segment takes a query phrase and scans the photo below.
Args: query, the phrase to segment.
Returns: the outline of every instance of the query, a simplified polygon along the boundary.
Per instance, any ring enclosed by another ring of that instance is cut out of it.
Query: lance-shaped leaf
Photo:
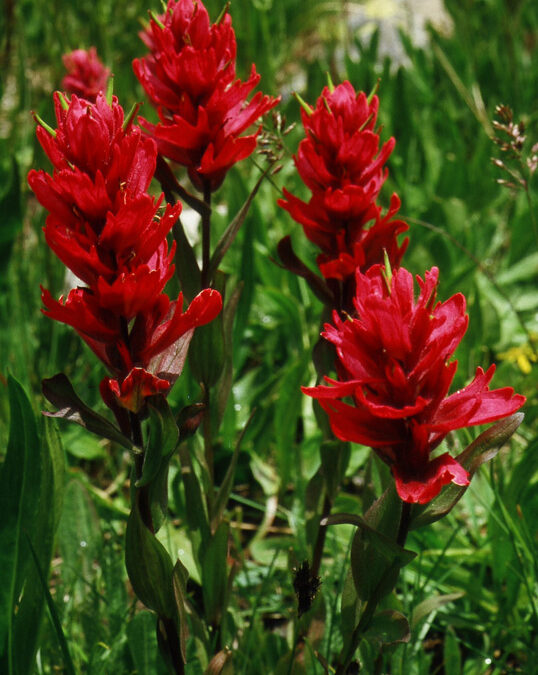
[[[134,591],[137,596],[146,607],[155,611],[160,617],[173,618],[176,610],[174,601],[172,577],[173,573],[173,564],[166,550],[144,524],[139,513],[138,500],[135,500],[127,525],[125,545],[125,561],[128,575]]]
[[[233,349],[232,340],[234,320],[238,304],[243,288],[243,282],[240,282],[231,295],[222,311],[223,320],[224,356],[225,354],[223,374],[218,384],[217,397],[218,422],[220,426],[232,387],[233,381]]]
[[[411,626],[413,630],[420,622],[420,621],[431,613],[436,611],[441,607],[454,601],[465,595],[462,591],[448,594],[431,596],[417,605],[413,610],[411,618]]]
[[[234,218],[223,233],[217,245],[211,258],[209,269],[209,279],[212,279],[217,270],[219,265],[227,251],[233,242],[237,234],[247,215],[253,200],[261,185],[264,179],[272,167],[271,164],[262,174],[244,203]]]
[[[178,630],[180,642],[180,647],[183,660],[186,664],[186,645],[189,632],[187,620],[187,592],[186,588],[188,579],[188,571],[178,558],[173,571],[173,588],[177,611],[178,624]]]
[[[281,239],[277,247],[278,254],[282,262],[282,266],[289,271],[305,279],[315,296],[325,305],[333,307],[335,303],[333,295],[324,280],[307,267],[294,252],[291,241],[291,237],[288,235]]]
[[[334,514],[323,520],[321,524],[352,524],[358,528],[352,543],[351,558],[351,565],[356,591],[360,600],[365,601],[376,599],[377,601],[392,589],[401,568],[410,562],[416,554],[398,545],[396,541],[401,516],[402,504],[392,485],[368,510],[364,517],[352,514]]]
[[[211,531],[215,532],[221,520],[223,512],[226,506],[231,491],[233,486],[233,481],[239,455],[241,443],[248,427],[253,418],[256,411],[254,410],[244,426],[237,440],[235,448],[224,479],[218,491],[214,502],[211,523]]]
[[[333,501],[335,498],[346,471],[349,462],[350,454],[350,444],[342,441],[332,439],[323,441],[320,448],[321,463],[323,468],[323,473],[328,494]]]
[[[189,528],[192,533],[199,532],[202,539],[202,545],[205,549],[205,544],[208,540],[210,531],[208,514],[200,482],[194,468],[193,462],[186,444],[180,444],[179,451],[182,477],[185,493],[185,497],[186,517]]]
[[[228,567],[227,563],[228,547],[229,524],[222,521],[214,534],[201,552],[202,558],[202,586],[204,605],[207,621],[212,624],[218,624],[222,617],[222,613],[226,606],[228,574]]]
[[[341,609],[341,626],[343,641],[342,653],[347,653],[350,649],[354,632],[359,623],[363,605],[362,601],[358,598],[351,569],[349,569],[344,583],[342,592]]]
[[[0,568],[2,572],[2,583],[0,583],[0,664],[2,671],[10,675],[15,672],[17,657],[14,637],[16,618],[15,612],[21,591],[28,554],[24,533],[27,528],[31,528],[38,511],[39,487],[40,443],[32,407],[22,387],[11,375],[8,379],[9,404],[10,410],[10,426],[7,453],[0,472]]]
[[[481,465],[496,456],[503,444],[509,439],[519,426],[524,418],[524,414],[519,412],[499,421],[484,431],[457,457],[457,461],[469,472],[470,479]],[[417,529],[440,519],[450,512],[461,498],[469,486],[459,486],[450,482],[434,500],[423,506],[417,505],[413,506],[410,529]]]
[[[179,431],[175,418],[164,396],[153,396],[148,404],[149,416],[149,435],[144,457],[142,475],[136,483],[137,488],[147,485],[155,476],[163,464],[167,465],[178,443]]]
[[[410,641],[410,629],[408,620],[403,614],[395,610],[384,610],[375,614],[364,634],[364,639],[371,643],[375,644],[379,647],[397,644]]]
[[[206,675],[225,675],[229,674],[232,675],[233,671],[231,667],[232,653],[227,647],[214,655],[203,674]]]
[[[78,424],[86,428],[91,432],[117,443],[132,451],[132,443],[121,431],[105,418],[95,412],[81,401],[75,392],[66,374],[60,373],[51,378],[42,380],[42,391],[47,400],[57,407],[58,411],[54,413],[48,412],[42,412],[46,416],[64,419]]]

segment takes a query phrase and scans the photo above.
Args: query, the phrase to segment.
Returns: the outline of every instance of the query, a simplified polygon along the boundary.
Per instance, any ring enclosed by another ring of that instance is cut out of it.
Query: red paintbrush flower
[[[457,367],[457,361],[447,362],[464,335],[468,322],[463,294],[457,294],[444,302],[435,302],[439,271],[435,267],[422,278],[418,277],[420,296],[414,300],[412,275],[403,268],[393,271],[391,279],[382,266],[376,265],[365,274],[357,271],[355,306],[357,318],[341,319],[336,311],[333,315],[334,325],[326,324],[323,336],[336,347],[338,380],[325,378],[330,386],[303,388],[304,393],[317,399],[328,415],[334,434],[340,439],[370,446],[391,468],[399,496],[407,503],[428,503],[450,481],[462,486],[469,483],[467,471],[446,452],[431,458],[432,453],[451,430],[495,421],[512,414],[523,405],[526,399],[509,388],[488,390],[496,366],[491,366],[486,373],[479,367],[471,384],[452,395],[447,395]],[[353,403],[343,402],[348,396]]]
[[[97,52],[95,47],[90,47],[89,50],[78,49],[62,56],[62,60],[67,72],[62,81],[62,87],[64,91],[70,94],[74,94],[94,103],[98,94],[106,91],[108,80],[110,76],[110,70],[106,68],[97,56]]]
[[[141,36],[151,53],[147,57],[133,60],[133,70],[159,114],[160,123],[155,126],[142,118],[141,123],[156,141],[160,154],[185,166],[194,185],[202,191],[206,185],[213,191],[219,187],[231,166],[253,153],[259,130],[250,135],[241,136],[260,117],[276,105],[280,100],[258,93],[247,103],[247,97],[261,79],[253,64],[249,79],[245,82],[235,79],[236,42],[230,15],[226,13],[218,23],[211,25],[207,11],[201,0],[169,0],[166,12],[156,20],[152,18],[149,28]]]
[[[357,266],[364,270],[373,264],[382,262],[385,249],[393,266],[398,267],[408,242],[398,245],[397,236],[408,229],[403,220],[393,219],[399,209],[399,199],[393,194],[389,211],[384,217],[375,202],[387,175],[384,165],[396,143],[392,137],[381,147],[379,135],[375,130],[379,102],[376,95],[369,100],[363,92],[356,92],[348,81],[332,89],[325,87],[313,110],[302,109],[302,118],[306,136],[301,142],[294,160],[299,174],[312,193],[311,200],[304,202],[284,189],[285,198],[277,201],[303,228],[307,238],[322,250],[318,263],[323,276],[344,281],[353,277]]]
[[[188,343],[195,328],[212,320],[222,310],[221,294],[211,289],[203,290],[184,312],[182,294],[172,303],[163,290],[174,271],[175,243],[169,250],[166,238],[181,210],[181,205],[169,206],[158,216],[163,197],[156,200],[146,192],[156,164],[156,147],[153,140],[141,137],[140,129],[124,123],[123,110],[114,97],[110,106],[101,94],[93,104],[73,96],[69,103],[58,93],[55,98],[58,128],[52,131],[38,126],[37,135],[55,168],[52,175],[31,170],[28,180],[38,199],[49,212],[44,230],[47,242],[53,251],[87,285],[70,291],[66,299],[55,300],[47,289],[43,291],[44,312],[52,318],[72,326],[105,364],[116,379],[105,378],[101,389],[105,402],[115,411],[121,426],[127,418],[118,408],[138,412],[147,396],[168,390],[182,368]],[[165,377],[151,370],[166,364]],[[174,363],[174,354],[178,355],[179,362]]]

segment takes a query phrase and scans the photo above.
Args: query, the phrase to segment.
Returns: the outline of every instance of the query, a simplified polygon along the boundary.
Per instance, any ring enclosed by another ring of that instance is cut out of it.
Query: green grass
[[[490,137],[495,105],[506,102],[527,125],[528,147],[538,141],[536,44],[538,40],[538,8],[532,0],[446,1],[455,25],[450,37],[431,32],[431,47],[419,50],[403,39],[411,65],[399,69],[377,59],[375,45],[356,44],[362,57],[354,61],[345,53],[339,5],[319,1],[306,10],[300,0],[234,1],[231,10],[238,37],[238,73],[245,74],[253,61],[262,75],[261,90],[275,95],[302,71],[307,88],[299,93],[310,103],[317,98],[330,68],[334,83],[349,78],[357,89],[371,90],[378,78],[383,139],[394,135],[398,143],[389,163],[390,176],[381,194],[399,193],[411,241],[404,264],[415,274],[436,265],[441,269],[440,299],[462,291],[467,298],[471,325],[456,355],[460,364],[455,386],[464,386],[479,365],[498,364],[495,386],[511,386],[528,397],[524,424],[500,454],[480,471],[463,500],[447,518],[410,536],[407,546],[418,553],[384,605],[414,616],[410,643],[386,650],[382,672],[406,675],[436,673],[473,675],[538,672],[538,561],[536,517],[538,511],[537,362],[524,361],[529,338],[538,336],[538,245],[531,221],[538,218],[535,175],[529,189],[534,201],[495,182],[505,176],[489,159],[502,156]],[[241,563],[225,623],[225,640],[232,648],[236,674],[287,673],[296,617],[291,569],[307,556],[305,489],[319,465],[320,434],[310,404],[298,388],[315,380],[311,354],[318,337],[321,306],[303,282],[275,264],[277,242],[290,233],[297,251],[314,266],[316,251],[305,241],[300,227],[275,205],[283,185],[297,194],[303,189],[290,161],[301,137],[300,124],[287,136],[283,170],[263,186],[222,267],[228,275],[228,294],[243,279],[244,283],[234,330],[234,383],[215,448],[216,484],[222,482],[239,432],[256,409],[241,446],[233,494],[228,505],[234,553]],[[52,120],[51,92],[60,86],[62,52],[94,44],[115,75],[115,90],[125,108],[144,97],[129,64],[145,51],[136,34],[147,11],[145,3],[103,0],[83,3],[24,1],[16,4],[11,25],[6,13],[1,44],[0,123],[0,457],[8,444],[9,412],[6,379],[9,372],[23,384],[36,414],[44,406],[40,380],[64,370],[85,402],[106,415],[98,390],[103,368],[72,330],[40,315],[39,284],[61,294],[65,270],[47,249],[41,230],[45,216],[25,183],[29,168],[49,166],[36,142],[30,109]],[[76,673],[162,673],[150,614],[137,605],[127,585],[123,561],[123,540],[129,504],[129,461],[120,448],[102,443],[79,427],[60,426],[67,462],[67,479],[49,586]],[[323,584],[304,647],[304,669],[295,665],[293,673],[322,673],[313,649],[330,659],[342,643],[339,607],[350,543],[350,526],[330,527],[321,571]],[[185,497],[176,462],[170,478],[170,513],[161,539],[172,553],[181,548],[192,579],[199,577],[185,520]],[[362,513],[369,493],[357,478],[370,477],[374,486],[384,471],[367,452],[356,448],[336,510]],[[214,225],[222,229],[243,203],[259,173],[249,159],[233,170],[215,199],[229,209]],[[36,673],[50,674],[64,662],[56,630],[45,613],[39,637]],[[200,398],[199,387],[187,368],[169,397],[173,410]],[[188,674],[203,673],[203,637],[198,626],[191,626]],[[299,120],[298,103],[287,94],[280,108],[290,122]],[[360,654],[367,673],[374,672],[377,655],[364,646]],[[479,432],[472,428],[453,439],[456,448],[464,448]],[[193,605],[200,605],[200,587],[192,580],[188,588]],[[206,3],[214,19],[223,2]],[[200,452],[201,439],[190,440],[191,452]]]

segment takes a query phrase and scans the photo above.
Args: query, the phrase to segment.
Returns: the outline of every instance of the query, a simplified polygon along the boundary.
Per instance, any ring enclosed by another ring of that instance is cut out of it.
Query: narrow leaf
[[[468,471],[470,479],[483,463],[492,459],[520,425],[524,417],[524,413],[515,413],[491,426],[479,435],[457,458],[458,462]],[[451,483],[442,490],[439,496],[424,506],[413,506],[410,529],[417,529],[440,519],[450,512],[461,498],[469,486],[458,486]]]
[[[64,667],[68,675],[75,675],[76,671],[70,654],[68,646],[57,610],[53,599],[48,587],[47,581],[40,566],[38,557],[29,538],[27,541],[41,585],[41,589],[46,600],[52,624],[58,640],[63,657],[64,663]]]
[[[14,633],[15,611],[24,578],[24,568],[27,562],[23,556],[23,533],[26,528],[30,528],[37,512],[39,495],[39,473],[34,470],[40,466],[40,444],[34,414],[30,403],[22,387],[13,377],[8,376],[8,388],[10,412],[10,429],[6,456],[0,471],[0,568],[2,572],[2,582],[0,586],[0,660],[9,675],[15,672],[16,654],[14,650]]]
[[[367,630],[364,634],[364,638],[368,641],[380,646],[409,642],[410,638],[410,629],[408,620],[403,614],[395,610],[384,610],[375,614]]]
[[[219,489],[214,503],[211,524],[211,530],[215,531],[222,518],[222,514],[226,506],[231,491],[233,486],[233,481],[238,460],[241,443],[248,427],[254,416],[256,411],[254,410],[247,421],[240,434],[238,439],[224,479]]]
[[[293,250],[290,236],[288,235],[281,239],[277,247],[278,254],[282,262],[282,266],[289,271],[305,279],[315,296],[325,305],[334,307],[334,300],[333,295],[330,290],[325,281],[306,266],[298,257]]]
[[[177,445],[179,437],[179,430],[172,412],[164,396],[156,396],[151,398],[148,404],[149,416],[149,434],[141,477],[136,483],[137,488],[147,485],[155,476],[163,463],[167,464]]]
[[[183,660],[186,664],[187,659],[186,652],[187,637],[189,633],[187,619],[187,591],[188,571],[178,558],[173,571],[173,587],[179,625],[179,631],[180,647]]]
[[[135,502],[128,520],[125,545],[125,559],[128,575],[135,593],[140,600],[149,608],[157,612],[159,616],[172,618],[175,612],[172,582],[173,565],[169,555],[164,547],[146,527],[142,521],[139,511],[138,503]]]
[[[465,595],[462,591],[449,594],[432,596],[417,605],[412,612],[411,621],[411,628],[415,629],[419,622],[431,613]]]
[[[42,385],[43,393],[47,400],[58,408],[57,413],[43,412],[46,416],[65,419],[78,424],[86,428],[91,432],[117,443],[132,451],[132,443],[121,431],[105,418],[96,413],[82,402],[75,392],[66,374],[60,373],[51,378],[43,380]]]
[[[219,525],[215,533],[210,539],[202,553],[202,588],[207,621],[211,623],[219,623],[221,616],[221,612],[226,606],[226,597],[228,574],[228,567],[227,563],[229,524],[223,521]]]
[[[212,278],[217,270],[222,259],[234,240],[247,215],[253,200],[261,185],[264,179],[272,167],[271,164],[262,174],[258,180],[241,208],[224,232],[217,244],[210,262],[209,273],[208,278]]]

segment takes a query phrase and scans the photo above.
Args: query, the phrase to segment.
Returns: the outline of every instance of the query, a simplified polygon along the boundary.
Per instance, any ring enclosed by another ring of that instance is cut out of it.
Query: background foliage
[[[289,122],[299,119],[299,106],[290,94],[296,88],[309,103],[317,98],[329,71],[335,83],[349,78],[356,88],[370,91],[379,78],[383,137],[395,136],[398,144],[389,161],[390,177],[382,194],[399,193],[412,238],[405,265],[416,274],[436,264],[441,270],[441,300],[460,290],[467,296],[470,328],[457,354],[460,365],[455,386],[463,385],[480,365],[498,364],[495,386],[509,385],[528,397],[525,422],[507,448],[475,478],[462,503],[445,520],[410,536],[409,547],[420,553],[403,575],[399,596],[390,600],[412,614],[412,641],[385,658],[391,673],[534,673],[538,660],[537,527],[538,441],[536,437],[538,366],[534,357],[538,332],[538,252],[536,207],[526,194],[495,183],[506,175],[489,160],[502,155],[491,140],[495,105],[506,102],[527,127],[528,147],[538,141],[536,95],[538,88],[538,6],[531,0],[446,0],[454,27],[445,35],[430,29],[428,47],[418,48],[402,33],[406,66],[379,57],[379,31],[367,38],[349,28],[357,3],[302,2],[298,0],[236,0],[230,7],[238,38],[238,71],[244,75],[255,60],[264,93],[283,93],[281,112]],[[298,389],[315,378],[310,355],[319,333],[320,305],[303,282],[275,264],[276,243],[290,233],[296,250],[313,263],[316,255],[297,225],[275,204],[282,185],[298,194],[302,189],[290,158],[302,136],[298,126],[286,139],[282,171],[264,184],[223,266],[229,276],[227,293],[244,280],[234,331],[234,385],[216,449],[217,485],[224,476],[238,433],[255,407],[256,412],[243,441],[229,515],[238,551],[245,550],[226,627],[237,673],[288,673],[286,656],[292,643],[295,608],[290,569],[306,556],[304,525],[310,506],[304,487],[319,465],[319,436],[310,404]],[[49,166],[35,139],[31,109],[47,121],[53,119],[51,94],[63,77],[61,55],[72,48],[94,46],[115,75],[115,92],[126,109],[144,96],[131,71],[131,60],[145,52],[136,35],[149,7],[142,1],[45,2],[5,0],[0,48],[0,452],[20,442],[9,431],[8,373],[22,384],[35,414],[43,407],[40,380],[64,369],[84,401],[105,413],[97,391],[103,370],[70,328],[40,316],[39,283],[59,295],[65,286],[64,269],[45,246],[41,230],[45,217],[24,180],[29,168]],[[67,462],[61,514],[50,583],[50,607],[37,638],[37,673],[50,673],[66,662],[62,638],[78,673],[161,673],[150,615],[136,606],[126,584],[122,550],[128,504],[129,457],[118,447],[103,443],[83,430],[62,425],[61,436]],[[316,611],[326,627],[323,636],[311,632],[303,653],[304,673],[322,672],[311,650],[327,655],[338,649],[342,639],[337,610],[349,540],[349,525],[330,528],[322,571],[323,587]],[[185,501],[177,465],[170,477],[172,500],[162,543],[179,554],[194,581],[189,589],[196,603],[199,577],[184,523]],[[339,510],[362,512],[383,470],[365,449],[355,448]],[[223,228],[243,203],[258,176],[259,157],[234,169],[215,199],[222,206],[215,226]],[[25,472],[60,472],[55,430],[41,425],[31,430],[41,454]],[[172,408],[199,399],[198,385],[186,371],[170,395]],[[11,385],[12,416],[31,420],[23,390]],[[192,673],[203,672],[203,658],[197,640],[190,640]],[[457,447],[466,447],[473,429],[452,440]],[[214,19],[221,10],[220,0],[205,3]],[[51,619],[56,612],[64,633],[59,636]],[[362,653],[363,662],[373,668],[374,655]],[[31,585],[43,591],[34,570]]]

